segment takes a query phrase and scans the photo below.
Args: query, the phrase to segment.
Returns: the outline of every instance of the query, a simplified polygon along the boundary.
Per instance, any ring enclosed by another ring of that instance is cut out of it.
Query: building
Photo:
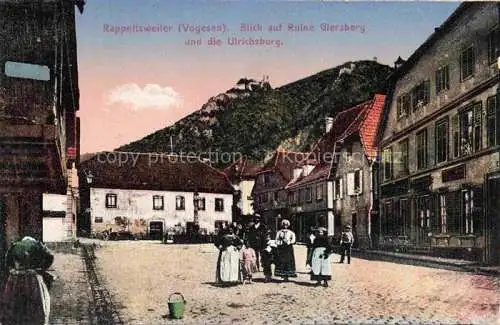
[[[27,234],[42,240],[43,226],[42,218],[43,193],[65,194],[72,193],[72,186],[68,186],[68,171],[78,164],[79,144],[79,131],[76,113],[79,108],[78,74],[76,53],[75,4],[83,10],[83,1],[52,1],[0,0],[0,190],[0,265],[4,265],[2,260],[7,245]],[[69,210],[64,214],[67,236],[72,237],[74,212]]]
[[[500,138],[498,46],[499,3],[467,2],[460,5],[456,10],[404,63],[399,62],[400,66],[392,77],[391,91],[386,104],[382,127],[380,131],[383,164],[380,181],[380,247],[399,249],[449,256],[477,259],[492,263],[500,263],[500,207],[497,193],[500,188],[499,152]]]
[[[288,201],[286,187],[290,181],[292,181],[296,175],[297,166],[307,157],[308,153],[294,152],[289,152],[281,149],[277,149],[269,160],[264,165],[256,175],[255,184],[252,191],[252,196],[254,200],[254,208],[255,212],[260,214],[266,224],[275,232],[279,227],[279,222],[285,218],[291,220],[292,230],[296,227]]]
[[[377,163],[377,151],[376,136],[381,117],[385,95],[375,95],[372,99],[338,113],[334,119],[327,118],[326,133],[313,147],[311,152],[303,163],[297,166],[296,176],[286,187],[291,208],[296,224],[296,231],[302,240],[306,237],[311,227],[321,226],[327,227],[329,235],[333,236],[340,233],[345,225],[351,225],[355,236],[355,245],[364,248],[371,247],[371,217],[378,210],[374,200],[373,189],[377,184],[373,181],[376,177]]]
[[[255,182],[257,172],[260,171],[261,166],[258,163],[250,161],[247,157],[242,157],[229,166],[225,168],[223,172],[227,175],[233,185],[235,192],[234,204],[235,208],[233,215],[234,220],[244,222],[248,221],[250,217],[254,214],[252,192]]]
[[[127,231],[138,237],[149,237],[162,236],[168,229],[190,232],[198,226],[202,232],[212,233],[218,224],[232,221],[233,187],[227,176],[201,161],[196,157],[158,154],[150,153],[103,152],[81,163],[80,174],[80,194],[81,210],[87,223],[80,223],[80,228],[88,228],[83,232],[97,234],[106,230]]]

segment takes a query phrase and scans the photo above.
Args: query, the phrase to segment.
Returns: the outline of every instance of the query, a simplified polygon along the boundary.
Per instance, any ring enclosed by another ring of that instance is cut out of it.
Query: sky
[[[119,0],[87,0],[84,13],[76,13],[80,97],[81,153],[112,150],[170,125],[201,107],[209,98],[232,88],[241,77],[259,79],[267,75],[272,86],[277,87],[352,60],[375,60],[392,66],[397,57],[408,58],[458,6],[459,2],[401,2],[259,1]]]

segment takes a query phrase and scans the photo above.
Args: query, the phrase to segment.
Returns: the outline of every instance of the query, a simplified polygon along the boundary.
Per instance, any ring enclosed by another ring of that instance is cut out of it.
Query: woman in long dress
[[[239,248],[241,248],[241,241],[234,233],[234,229],[228,228],[226,233],[222,235],[216,244],[219,249],[219,253],[216,271],[216,282],[219,284],[233,284],[241,282],[242,278],[241,276],[240,259]]]
[[[49,320],[50,310],[50,297],[48,292],[53,277],[45,271],[53,264],[53,256],[44,244],[30,237],[24,237],[23,239],[13,244],[9,249],[6,255],[6,267],[9,271],[9,275],[1,293],[0,291],[0,324],[7,325],[47,325]]]
[[[331,255],[333,250],[330,242],[327,235],[327,230],[321,227],[317,229],[316,233],[316,237],[312,245],[312,250],[310,256],[310,261],[307,263],[311,265],[311,281],[317,281],[316,285],[320,285],[323,280],[323,286],[328,287],[328,281],[331,280],[332,272],[332,268],[331,266],[332,262]]]
[[[278,259],[275,270],[275,276],[282,277],[285,282],[288,281],[288,277],[297,277],[296,270],[293,245],[296,243],[296,238],[295,233],[290,229],[290,222],[285,219],[281,223],[282,229],[278,231],[276,236],[277,254]]]

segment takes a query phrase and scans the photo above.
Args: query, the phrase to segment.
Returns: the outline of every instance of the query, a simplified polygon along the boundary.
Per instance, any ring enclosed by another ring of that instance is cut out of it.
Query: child
[[[351,226],[347,225],[344,232],[342,232],[340,244],[341,244],[341,260],[338,262],[343,264],[345,256],[347,255],[347,260],[348,264],[350,264],[351,256],[351,251],[354,240],[354,237],[351,231]]]
[[[262,261],[263,271],[265,278],[265,282],[270,282],[272,277],[272,273],[271,264],[273,263],[276,245],[274,240],[271,239],[271,234],[267,232],[265,239],[266,246],[265,247],[262,252]]]
[[[243,273],[243,283],[244,285],[248,279],[248,283],[252,283],[252,275],[256,270],[256,256],[255,252],[253,248],[249,247],[248,242],[249,241],[246,241],[244,246],[241,250],[241,258]]]

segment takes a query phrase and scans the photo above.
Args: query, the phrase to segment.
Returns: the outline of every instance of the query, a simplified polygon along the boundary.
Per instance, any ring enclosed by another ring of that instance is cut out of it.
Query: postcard
[[[495,2],[278,1],[112,0],[0,0],[0,325],[43,324],[87,325],[241,324],[500,324],[500,4]]]

